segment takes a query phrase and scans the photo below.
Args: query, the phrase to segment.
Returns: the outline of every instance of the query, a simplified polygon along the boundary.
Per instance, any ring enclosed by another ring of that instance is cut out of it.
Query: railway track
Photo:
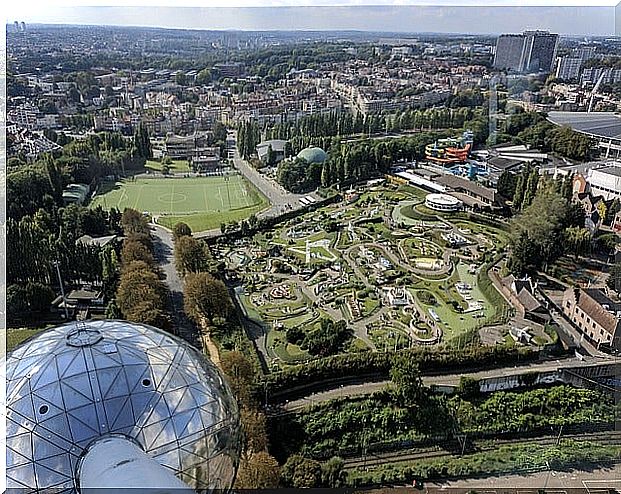
[[[473,441],[466,445],[466,453],[491,451],[505,445],[533,444],[554,446],[560,440],[567,439],[596,442],[605,445],[621,445],[621,431],[609,430],[611,431],[588,433],[579,433],[556,436],[533,437],[518,439],[482,439]],[[418,460],[437,459],[456,455],[456,453],[438,445],[420,448],[377,453],[370,453],[363,457],[344,458],[344,465],[346,469],[352,469],[370,467],[388,464],[409,462]]]

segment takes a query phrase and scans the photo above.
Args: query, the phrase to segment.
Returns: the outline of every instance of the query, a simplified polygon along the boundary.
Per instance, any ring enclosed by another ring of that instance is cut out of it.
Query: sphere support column
[[[112,491],[127,492],[134,494],[191,494],[196,492],[175,476],[170,470],[151,458],[134,443],[128,439],[118,436],[108,436],[97,441],[89,447],[82,459],[79,467],[78,478],[81,494],[108,494]]]

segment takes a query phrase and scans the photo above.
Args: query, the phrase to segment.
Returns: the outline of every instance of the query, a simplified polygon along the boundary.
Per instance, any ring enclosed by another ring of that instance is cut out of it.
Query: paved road
[[[183,307],[183,282],[178,273],[174,265],[174,247],[172,233],[166,229],[156,225],[152,227],[152,232],[154,236],[154,249],[155,257],[165,276],[164,280],[168,287],[170,295],[174,333],[181,337],[196,347],[200,349],[202,345],[199,332],[196,326],[185,314]]]
[[[520,366],[500,368],[476,372],[430,376],[422,376],[424,385],[440,385],[457,386],[462,376],[477,379],[512,376],[529,372],[540,372],[553,371],[559,368],[574,365],[583,365],[587,363],[600,363],[600,359],[590,359],[586,361],[574,357],[566,359]],[[383,389],[390,384],[390,380],[377,381],[337,387],[332,389],[311,394],[303,398],[288,402],[282,407],[286,410],[295,410],[310,405],[345,396],[357,396],[374,393]]]
[[[236,146],[235,134],[232,139],[230,135],[227,141],[228,150],[233,152],[233,162],[235,167],[267,197],[272,205],[270,208],[258,214],[257,217],[269,217],[276,216],[290,210],[300,209],[304,206],[300,203],[300,198],[310,195],[316,199],[320,198],[313,193],[305,194],[295,194],[287,192],[284,188],[274,181],[266,177],[244,160],[240,156]]]

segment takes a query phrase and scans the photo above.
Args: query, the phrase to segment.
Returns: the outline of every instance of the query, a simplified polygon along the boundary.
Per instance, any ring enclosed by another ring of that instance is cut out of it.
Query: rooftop
[[[323,163],[327,160],[327,155],[324,150],[318,147],[309,147],[304,149],[298,153],[297,157],[305,160],[309,163]]]
[[[458,191],[466,191],[479,197],[484,198],[492,202],[496,200],[495,191],[470,180],[453,175],[447,174],[436,179],[436,182],[449,188]]]
[[[568,126],[577,131],[601,137],[605,137],[617,139],[621,139],[621,116],[611,112],[574,112],[552,111],[548,113],[548,120],[557,125]]]
[[[614,335],[616,328],[619,323],[618,314],[621,309],[621,305],[614,302],[600,289],[586,288],[588,289],[576,289],[576,293],[577,305],[596,322],[609,333]]]
[[[93,237],[89,235],[83,235],[76,240],[76,244],[93,245],[97,245],[102,247],[106,245],[117,238],[117,235],[112,235],[96,237]]]
[[[524,162],[521,160],[496,156],[498,157],[492,157],[487,160],[488,164],[495,168],[499,170],[507,170],[515,167]]]
[[[271,145],[273,152],[284,152],[284,148],[287,141],[285,140],[275,139],[273,140],[269,140],[261,142],[257,146],[257,151],[260,152],[264,150],[267,152],[267,148]]]
[[[597,172],[615,176],[620,177],[621,177],[621,166],[608,166],[606,167],[593,169],[594,172]]]

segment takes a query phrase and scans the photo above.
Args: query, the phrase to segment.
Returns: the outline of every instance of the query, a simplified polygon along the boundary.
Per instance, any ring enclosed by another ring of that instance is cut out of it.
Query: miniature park
[[[509,343],[516,339],[512,326],[514,312],[491,283],[487,273],[499,258],[508,241],[506,226],[478,220],[473,214],[433,211],[425,205],[425,191],[409,185],[384,184],[379,182],[345,195],[345,200],[296,217],[252,237],[217,246],[217,257],[226,260],[230,276],[239,278],[235,294],[246,317],[247,329],[261,342],[257,345],[265,360],[273,368],[337,353],[369,350],[384,351],[423,345],[463,345],[476,338],[486,344]],[[529,324],[537,333],[531,341],[544,344],[551,338],[538,326]]]

